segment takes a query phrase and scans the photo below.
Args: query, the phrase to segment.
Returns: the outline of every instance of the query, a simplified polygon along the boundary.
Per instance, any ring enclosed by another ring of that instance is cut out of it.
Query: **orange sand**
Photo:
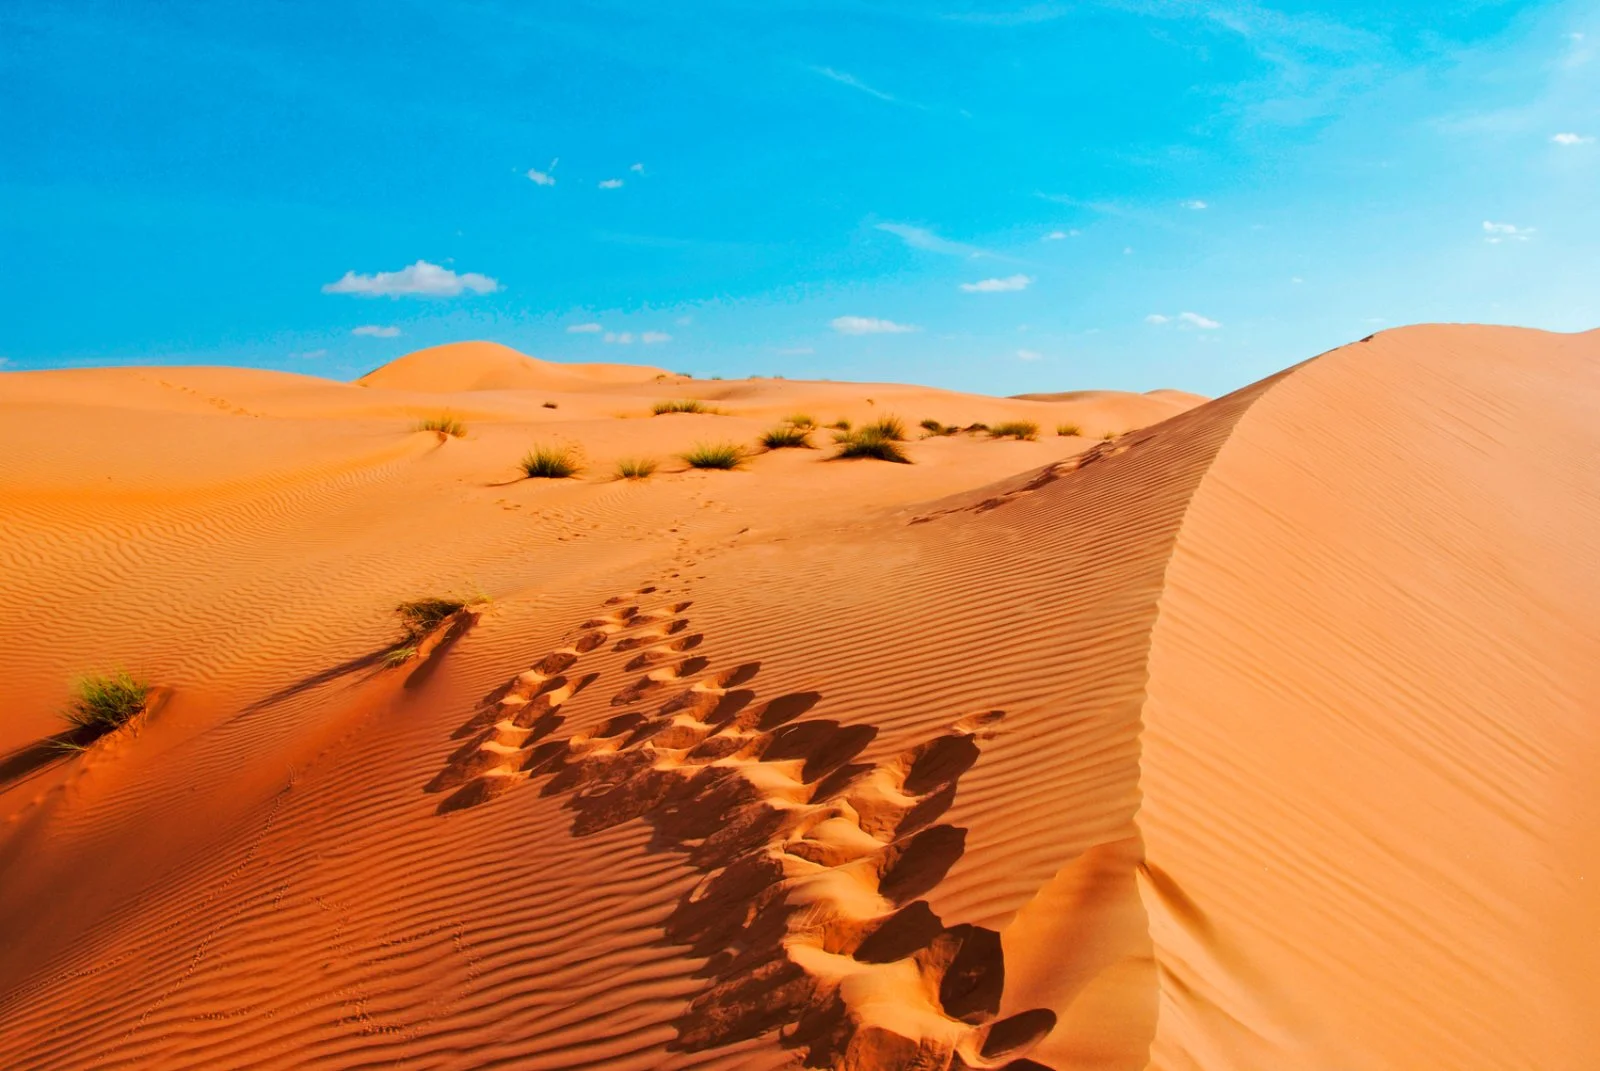
[[[0,647],[7,700],[0,734],[0,1068],[777,1068],[1584,1069],[1600,1066],[1600,879],[1594,878],[1600,747],[1600,337],[1469,326],[1388,331],[1210,403],[1175,391],[988,398],[898,385],[684,379],[654,368],[552,365],[482,342],[415,353],[352,384],[240,369],[109,369],[0,375]],[[690,472],[671,457],[699,441],[741,443],[793,412],[848,420],[1037,421],[1038,442],[936,437],[907,444],[914,465],[825,460],[830,450],[760,453],[738,472]],[[160,685],[149,714],[78,755],[46,750],[75,674],[122,665]],[[487,593],[401,668],[384,668],[398,600],[451,591]],[[575,445],[587,470],[572,481],[521,480],[514,463],[533,444]],[[648,416],[656,399],[701,398],[723,414]],[[617,458],[663,458],[649,482],[612,480]],[[463,440],[409,429],[445,412],[469,425]]]

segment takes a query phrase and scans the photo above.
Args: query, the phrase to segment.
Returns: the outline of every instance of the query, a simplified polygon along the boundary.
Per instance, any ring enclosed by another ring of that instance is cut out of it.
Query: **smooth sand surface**
[[[1600,336],[1441,325],[1388,331],[1211,402],[1173,391],[999,399],[887,384],[690,380],[659,369],[550,364],[481,342],[415,353],[352,384],[240,369],[142,368],[0,374],[0,672],[0,1066],[8,1068],[1058,1068],[1574,1068],[1600,1067],[1600,890],[1595,770],[1600,768]],[[793,412],[861,424],[892,412],[911,425],[910,465],[830,460],[831,448],[756,453],[737,472],[691,471],[673,456],[700,442],[744,442]],[[78,754],[50,751],[74,675],[120,665],[158,685],[149,713]],[[450,592],[487,594],[390,669],[399,600]],[[522,480],[515,461],[532,445],[571,445],[587,466],[573,481]],[[914,436],[923,417],[953,424],[1037,421],[1036,442]],[[701,398],[721,414],[648,415],[667,398]],[[617,459],[661,458],[648,482],[614,480]],[[464,439],[410,429],[446,412],[468,425]]]

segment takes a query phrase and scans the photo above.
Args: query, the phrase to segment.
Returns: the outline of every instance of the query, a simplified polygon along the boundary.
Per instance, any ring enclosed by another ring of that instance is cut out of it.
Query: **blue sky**
[[[1440,319],[1512,323],[1569,331],[1600,326],[1600,3],[1210,3],[1152,0],[1064,3],[880,0],[550,4],[401,0],[270,4],[10,0],[0,12],[0,358],[8,369],[128,362],[242,364],[349,378],[419,346],[488,337],[548,359],[636,361],[699,374],[906,380],[987,392],[1173,386],[1215,395],[1385,326]]]

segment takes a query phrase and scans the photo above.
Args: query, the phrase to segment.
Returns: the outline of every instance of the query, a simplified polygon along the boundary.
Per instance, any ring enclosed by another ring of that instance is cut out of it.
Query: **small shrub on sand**
[[[831,429],[848,432],[852,427],[851,423],[848,419],[840,418],[830,425]]]
[[[1112,441],[1117,437],[1117,433],[1108,430],[1102,434],[1101,439],[1103,441]]]
[[[656,471],[657,463],[654,459],[644,458],[628,458],[617,461],[617,474],[619,478],[631,480],[646,479]]]
[[[767,431],[761,438],[761,445],[770,450],[789,448],[810,448],[809,433],[804,428],[790,425],[780,425]]]
[[[401,622],[405,643],[414,645],[457,612],[465,608],[467,601],[457,597],[426,597],[419,599],[402,602],[396,606],[395,611]]]
[[[416,425],[414,430],[438,432],[453,437],[463,437],[466,433],[466,426],[454,417],[442,416],[422,420]]]
[[[383,664],[388,668],[395,668],[405,664],[416,657],[419,649],[414,645],[407,645],[393,648],[383,656]]]
[[[716,444],[696,444],[692,449],[680,456],[693,468],[700,469],[730,470],[739,466],[744,458],[744,450],[736,443],[718,443]]]
[[[551,401],[546,401],[542,403],[542,407],[548,409],[558,409],[558,404]]]
[[[797,428],[814,428],[816,425],[814,420],[809,414],[793,414],[786,418],[785,423]]]
[[[574,475],[582,469],[570,448],[562,447],[545,447],[541,446],[530,451],[519,464],[526,477],[533,478],[565,479]]]
[[[989,433],[992,438],[1011,438],[1019,440],[1036,440],[1038,432],[1038,426],[1035,422],[1027,421],[1008,421],[991,426]]]
[[[125,671],[118,671],[108,675],[87,676],[77,682],[74,695],[62,716],[84,737],[97,738],[121,726],[144,709],[150,689],[148,684]]]
[[[1056,435],[1063,437],[1074,437],[1081,436],[1083,433],[1081,426],[1075,423],[1059,423],[1056,428]]]
[[[937,437],[954,435],[960,431],[959,427],[952,425],[944,425],[938,420],[929,418],[921,421],[919,425],[925,432],[925,437]]]
[[[968,425],[960,431],[970,434],[987,433],[990,429],[988,424],[979,422]]]
[[[896,440],[885,434],[879,426],[873,425],[852,433],[843,433],[834,437],[840,448],[835,457],[840,459],[853,458],[868,458],[898,463],[909,463],[909,459],[897,444]]]
[[[886,415],[873,423],[865,426],[861,429],[862,433],[889,441],[904,441],[906,437],[906,430],[903,422],[899,417],[892,415]]]
[[[662,415],[686,413],[706,413],[711,411],[703,402],[693,399],[660,400],[652,406],[652,414],[657,416]]]

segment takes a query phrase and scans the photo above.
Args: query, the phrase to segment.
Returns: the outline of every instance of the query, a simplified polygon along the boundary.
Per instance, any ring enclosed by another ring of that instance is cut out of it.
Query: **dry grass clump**
[[[744,459],[744,449],[736,443],[726,443],[706,444],[702,443],[696,445],[689,451],[680,456],[694,469],[730,470],[738,467]]]
[[[797,413],[791,415],[785,419],[785,423],[797,428],[813,429],[816,425],[814,420],[810,415]]]
[[[1083,435],[1083,430],[1078,423],[1064,423],[1058,424],[1056,428],[1056,435],[1063,437],[1074,437]]]
[[[1038,424],[1030,421],[1008,421],[994,425],[989,429],[989,433],[992,438],[1011,438],[1019,440],[1036,440],[1038,432]]]
[[[1117,437],[1117,433],[1108,430],[1102,434],[1101,439],[1103,441],[1112,441]]]
[[[74,695],[62,715],[77,733],[79,741],[86,742],[106,734],[123,725],[145,708],[150,689],[148,684],[123,669],[110,674],[86,676],[77,682]]]
[[[460,420],[447,416],[440,416],[422,420],[415,426],[414,431],[429,431],[438,432],[453,437],[463,437],[466,433],[466,427]]]
[[[652,406],[652,415],[662,415],[686,413],[706,413],[714,411],[698,400],[692,399],[659,400]]]
[[[769,430],[760,438],[761,445],[770,450],[789,448],[810,448],[809,432],[803,427],[791,425],[780,425]]]
[[[868,458],[897,463],[911,463],[909,459],[898,445],[897,440],[889,435],[878,425],[872,425],[853,432],[842,432],[833,437],[840,448],[835,457],[839,459],[856,458]]]
[[[961,429],[956,425],[945,425],[935,419],[929,418],[921,421],[919,425],[925,432],[925,437],[938,437],[956,435]]]
[[[987,433],[990,429],[988,424],[977,422],[968,425],[960,430],[968,434]]]
[[[395,611],[401,622],[403,633],[403,642],[415,645],[452,616],[466,607],[468,601],[461,598],[436,596],[401,602],[396,606]]]
[[[645,458],[625,458],[617,461],[617,474],[619,478],[631,480],[639,480],[648,478],[656,471],[658,464],[655,459]]]
[[[829,426],[831,429],[848,432],[852,426],[851,422],[847,419],[839,418]]]
[[[903,441],[907,438],[904,422],[896,415],[885,415],[875,422],[864,426],[860,431],[871,436],[894,442]]]
[[[572,477],[582,470],[571,448],[565,447],[547,447],[541,446],[532,450],[518,463],[527,478],[538,478],[562,479]]]

